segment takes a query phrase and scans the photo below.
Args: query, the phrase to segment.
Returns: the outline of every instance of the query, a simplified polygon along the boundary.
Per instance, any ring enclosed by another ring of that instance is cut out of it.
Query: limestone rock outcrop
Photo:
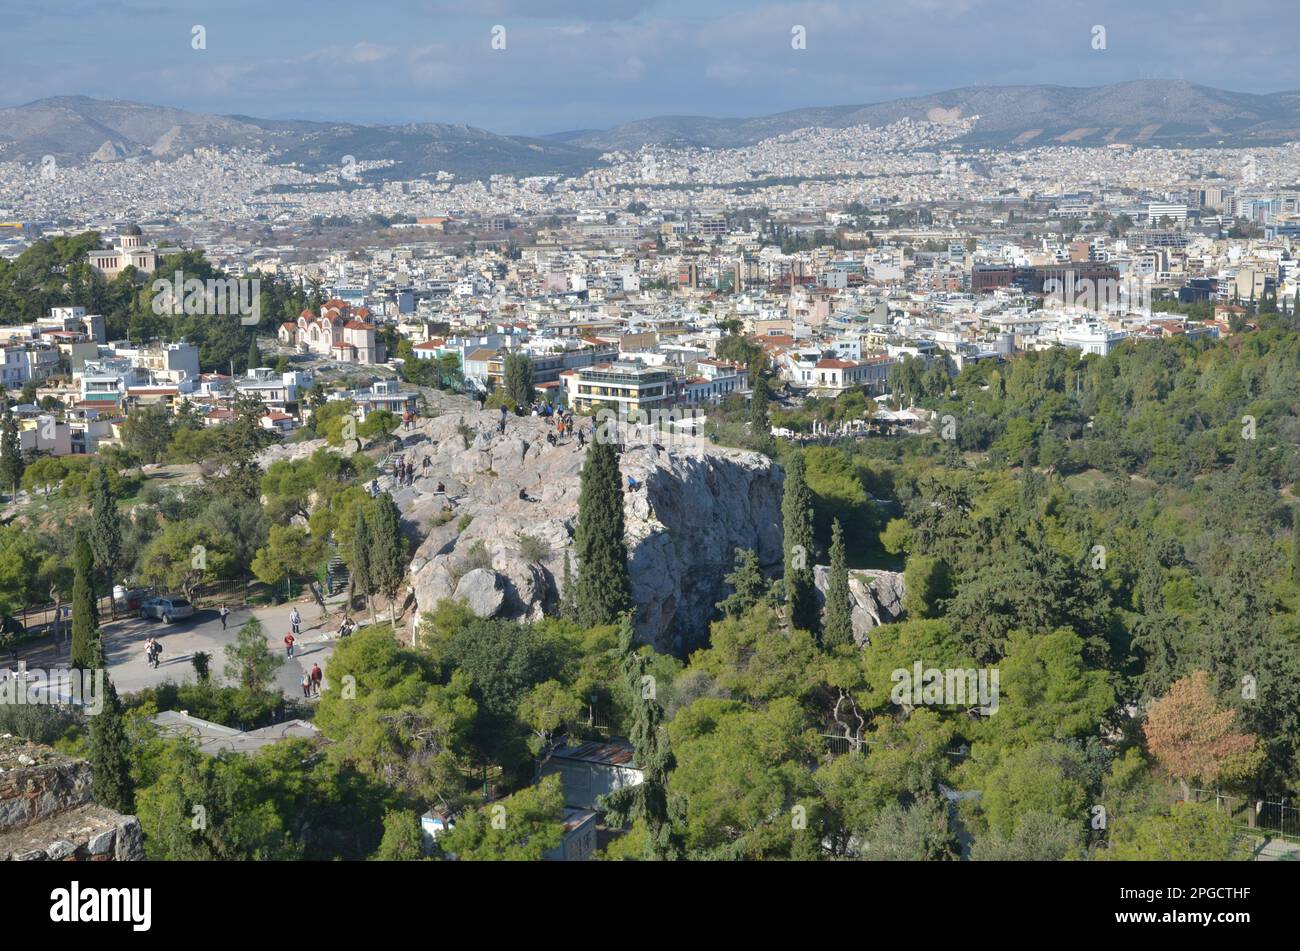
[[[479,615],[535,619],[559,605],[566,552],[572,552],[584,453],[572,436],[552,447],[545,439],[553,425],[542,418],[508,416],[504,434],[498,431],[499,412],[469,406],[463,412],[449,409],[408,437],[404,455],[420,474],[412,486],[395,487],[385,478],[380,485],[391,490],[413,538],[419,543],[410,568],[418,609],[429,610],[442,598],[463,597]],[[713,446],[705,439],[678,435],[656,445],[651,434],[628,430],[620,464],[623,477],[633,476],[642,487],[625,494],[626,539],[638,637],[661,651],[680,651],[703,641],[714,604],[724,596],[723,576],[733,568],[735,548],[754,548],[765,570],[777,569],[782,559],[780,512],[783,472],[763,455]]]
[[[851,570],[849,582],[850,594],[853,602],[852,619],[854,638],[859,647],[870,645],[870,629],[896,620],[903,612],[904,581],[902,573],[882,570]],[[814,569],[814,579],[819,603],[824,611],[826,593],[829,587],[830,571],[829,566],[817,565]]]

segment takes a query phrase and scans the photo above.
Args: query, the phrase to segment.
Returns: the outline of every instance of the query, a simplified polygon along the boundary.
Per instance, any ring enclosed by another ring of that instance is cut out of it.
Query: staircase
[[[350,571],[347,565],[338,555],[333,555],[327,565],[327,572],[331,582],[331,590],[336,593],[345,590],[350,581]]]

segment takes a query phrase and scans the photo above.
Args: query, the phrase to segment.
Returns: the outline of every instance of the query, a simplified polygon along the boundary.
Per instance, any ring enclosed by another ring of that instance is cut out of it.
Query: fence
[[[1191,801],[1198,803],[1214,803],[1217,811],[1227,814],[1233,820],[1255,831],[1300,841],[1300,807],[1284,802],[1273,802],[1223,794],[1216,791],[1191,789]]]

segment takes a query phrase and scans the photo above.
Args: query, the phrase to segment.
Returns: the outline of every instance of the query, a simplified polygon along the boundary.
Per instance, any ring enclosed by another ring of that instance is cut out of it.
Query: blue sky
[[[3,0],[0,46],[6,65],[0,104],[13,105],[56,94],[122,98],[216,113],[371,122],[440,121],[474,125],[505,133],[531,134],[607,126],[638,118],[668,114],[751,116],[804,106],[874,102],[968,85],[1053,83],[1086,86],[1143,78],[1176,78],[1250,93],[1300,89],[1300,15],[1295,0],[866,0],[862,2],[767,3],[739,0],[231,0]],[[193,26],[206,29],[206,50],[192,49]],[[505,50],[491,49],[492,28],[505,27]],[[806,49],[792,49],[793,27],[805,27]],[[1093,50],[1093,27],[1105,27],[1106,49]]]

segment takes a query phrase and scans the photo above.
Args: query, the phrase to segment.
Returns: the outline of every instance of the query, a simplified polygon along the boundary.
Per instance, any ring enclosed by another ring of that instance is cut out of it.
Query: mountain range
[[[805,127],[843,128],[863,124],[878,126],[905,119],[947,122],[978,116],[978,122],[955,143],[967,147],[1013,148],[1067,144],[1087,147],[1127,142],[1160,147],[1266,146],[1300,139],[1300,92],[1257,94],[1231,92],[1178,81],[1143,80],[1092,88],[1045,85],[1004,87],[977,86],[875,104],[804,108],[753,118],[666,116],[634,121],[604,130],[583,130],[536,137],[503,135],[464,125],[437,124],[373,125],[212,115],[119,100],[107,101],[78,96],[50,98],[0,110],[0,160],[38,162],[47,154],[62,162],[168,159],[200,147],[248,147],[272,152],[277,162],[295,164],[309,171],[341,167],[344,156],[392,159],[392,167],[366,174],[365,178],[412,179],[447,171],[461,178],[482,178],[492,174],[572,174],[597,165],[602,151],[636,149],[645,145],[735,148]]]

